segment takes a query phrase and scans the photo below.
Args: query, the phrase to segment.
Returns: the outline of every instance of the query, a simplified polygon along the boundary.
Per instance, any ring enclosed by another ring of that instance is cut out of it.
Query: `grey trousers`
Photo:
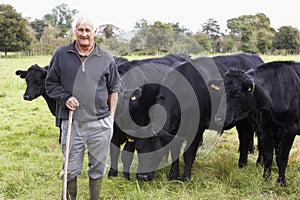
[[[93,179],[99,178],[105,175],[107,166],[108,158],[109,147],[113,132],[113,117],[111,116],[106,117],[106,118],[94,121],[84,122],[73,120],[72,124],[72,128],[70,142],[70,147],[68,167],[68,173],[67,177],[68,181],[72,180],[82,172],[82,168],[85,152],[86,147],[88,151],[88,176]],[[61,125],[62,131],[62,138],[61,142],[63,155],[65,155],[66,143],[66,139],[68,124],[68,120],[63,120]],[[63,180],[64,174],[64,163],[60,175],[60,179]]]

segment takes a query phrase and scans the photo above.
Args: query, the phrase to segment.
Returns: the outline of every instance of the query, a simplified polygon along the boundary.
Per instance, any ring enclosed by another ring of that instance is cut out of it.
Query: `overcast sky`
[[[281,1],[271,0],[210,0],[206,1],[186,0],[181,1],[175,0],[107,0],[103,1],[87,0],[50,0],[46,1],[28,0],[1,0],[1,4],[10,4],[24,17],[29,17],[33,20],[40,19],[46,14],[51,13],[52,9],[63,3],[67,4],[70,9],[76,9],[82,14],[87,14],[99,22],[99,25],[106,24],[112,24],[126,31],[131,31],[134,27],[135,23],[144,18],[149,22],[160,21],[164,23],[175,23],[179,22],[180,25],[194,32],[199,31],[202,24],[210,18],[216,19],[223,32],[226,28],[226,21],[232,18],[236,18],[242,15],[254,15],[258,13],[264,13],[270,19],[272,27],[276,29],[282,26],[288,25],[300,29],[300,9],[296,0],[285,0]]]

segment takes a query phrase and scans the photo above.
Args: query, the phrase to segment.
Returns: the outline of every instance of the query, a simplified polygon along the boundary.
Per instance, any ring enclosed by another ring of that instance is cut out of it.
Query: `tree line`
[[[254,52],[264,54],[298,54],[300,51],[300,30],[291,26],[283,26],[276,30],[271,27],[269,18],[264,13],[258,13],[254,15],[242,15],[236,18],[228,19],[226,33],[220,32],[220,26],[216,20],[212,18],[207,19],[205,23],[199,25],[199,30],[195,33],[177,23],[165,23],[158,21],[152,22],[142,19],[135,23],[134,31],[125,32],[120,28],[110,24],[99,25],[99,31],[95,39],[100,44],[114,54],[123,56],[129,54],[158,55],[165,52],[174,53],[178,52],[192,54],[196,55],[203,52],[218,53],[249,52]],[[8,52],[21,52],[27,55],[52,55],[58,46],[66,44],[74,40],[72,25],[75,15],[78,14],[78,10],[69,8],[68,4],[61,4],[52,9],[51,13],[44,15],[42,19],[32,19],[22,17],[11,5],[5,4],[0,4],[0,51],[7,55]]]

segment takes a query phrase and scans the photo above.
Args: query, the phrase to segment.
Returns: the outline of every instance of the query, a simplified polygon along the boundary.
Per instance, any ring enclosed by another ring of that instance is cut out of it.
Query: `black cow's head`
[[[255,83],[251,77],[244,71],[236,69],[231,69],[225,74],[223,82],[219,80],[217,81],[210,81],[211,87],[216,87],[222,92],[225,88],[225,92],[222,98],[217,112],[214,119],[216,124],[225,122],[223,127],[230,127],[236,122],[247,117],[248,113],[252,110],[255,103],[254,97]]]
[[[42,95],[46,94],[45,87],[45,81],[47,73],[47,66],[45,67],[41,67],[36,64],[28,68],[28,70],[18,70],[15,72],[20,78],[25,79],[27,86],[26,90],[23,96],[24,99],[27,100],[33,100]]]

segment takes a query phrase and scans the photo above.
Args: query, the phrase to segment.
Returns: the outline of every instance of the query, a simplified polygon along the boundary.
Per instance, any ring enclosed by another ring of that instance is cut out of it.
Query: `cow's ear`
[[[223,80],[221,79],[213,79],[208,81],[208,86],[210,90],[220,91],[221,85],[223,84]]]
[[[26,76],[28,71],[26,70],[27,71],[20,70],[18,70],[14,73],[17,73],[15,74],[20,76],[20,78],[24,79]]]

